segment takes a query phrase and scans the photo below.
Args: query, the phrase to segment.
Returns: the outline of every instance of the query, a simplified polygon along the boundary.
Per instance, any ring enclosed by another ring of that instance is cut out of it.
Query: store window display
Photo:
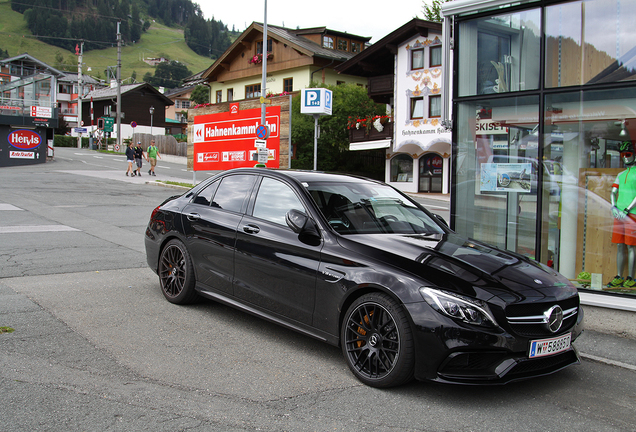
[[[611,198],[612,212],[614,219],[614,227],[611,241],[617,245],[617,274],[607,286],[609,289],[616,288],[636,289],[636,283],[634,277],[636,258],[636,155],[634,146],[631,141],[626,141],[621,144],[621,156],[627,169],[618,174],[612,186]],[[623,277],[625,269],[627,263],[627,276]]]

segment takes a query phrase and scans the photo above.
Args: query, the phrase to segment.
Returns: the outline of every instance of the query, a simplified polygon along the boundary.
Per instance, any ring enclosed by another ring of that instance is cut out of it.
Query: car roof
[[[315,171],[299,170],[252,168],[237,168],[225,172],[225,174],[236,173],[243,173],[262,174],[266,173],[275,177],[287,178],[291,178],[301,182],[313,183],[316,182],[330,182],[347,183],[354,182],[358,183],[363,182],[380,183],[382,182],[367,178],[348,174],[334,173]]]

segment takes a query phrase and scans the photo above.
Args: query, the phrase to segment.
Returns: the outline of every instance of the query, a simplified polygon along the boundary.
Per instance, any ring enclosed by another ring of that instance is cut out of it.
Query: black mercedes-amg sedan
[[[148,264],[157,273],[164,298],[175,304],[188,304],[204,296],[341,347],[348,366],[360,381],[374,387],[396,386],[414,379],[453,383],[498,384],[553,373],[580,361],[572,343],[583,330],[583,313],[576,288],[565,277],[532,259],[456,235],[440,218],[385,183],[348,175],[254,168],[231,170],[211,177],[180,196],[171,197],[153,211],[144,237]]]

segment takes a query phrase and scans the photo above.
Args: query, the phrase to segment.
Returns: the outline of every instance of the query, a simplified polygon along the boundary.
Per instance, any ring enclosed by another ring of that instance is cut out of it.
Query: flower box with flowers
[[[391,116],[372,116],[364,119],[350,117],[348,122],[349,138],[349,142],[360,142],[378,140],[382,140],[393,137],[393,125]]]
[[[253,64],[261,64],[263,60],[263,54],[261,53],[255,55],[248,60],[248,63]],[[273,58],[273,56],[271,52],[268,52],[267,55],[267,60],[269,60]]]

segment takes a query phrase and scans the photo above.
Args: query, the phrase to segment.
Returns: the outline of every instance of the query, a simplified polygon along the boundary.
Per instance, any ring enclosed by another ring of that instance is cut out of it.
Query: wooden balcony
[[[376,127],[371,127],[369,131],[365,129],[349,129],[349,142],[352,143],[392,139],[393,135],[393,123],[391,122],[383,124],[384,128],[381,133],[374,128]]]

